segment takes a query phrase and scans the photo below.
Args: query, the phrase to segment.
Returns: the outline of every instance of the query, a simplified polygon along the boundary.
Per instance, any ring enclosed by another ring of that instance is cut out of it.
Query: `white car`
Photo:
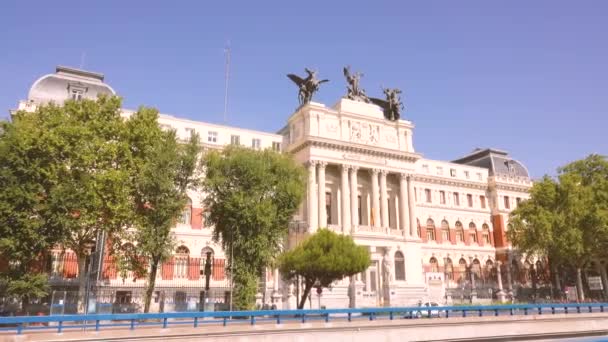
[[[425,317],[441,317],[445,310],[433,309],[435,307],[439,307],[439,304],[435,302],[424,302],[426,303],[421,303],[418,305],[422,308],[420,310],[412,311],[412,317],[419,318]],[[429,315],[429,310],[430,312],[430,316]]]

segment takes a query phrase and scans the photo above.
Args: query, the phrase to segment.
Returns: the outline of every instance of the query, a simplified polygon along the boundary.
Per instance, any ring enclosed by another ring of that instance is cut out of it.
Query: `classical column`
[[[308,165],[309,176],[308,179],[308,219],[309,229],[310,233],[314,233],[318,228],[317,205],[316,172],[316,161],[310,161]]]
[[[389,210],[388,204],[387,181],[386,182],[387,175],[387,170],[380,170],[380,203],[382,219],[382,227],[389,227]]]
[[[410,173],[407,178],[408,200],[409,217],[410,231],[410,236],[415,237],[421,238],[418,236],[416,224],[415,207],[414,187],[413,182],[413,177]]]
[[[378,175],[379,171],[378,169],[370,169],[371,181],[372,201],[372,205],[373,227],[381,227],[381,223],[379,195]]]
[[[342,231],[345,232],[350,231],[351,224],[350,215],[350,208],[349,185],[349,177],[348,173],[349,167],[348,165],[342,165],[341,180],[341,197]]]
[[[359,225],[358,216],[358,184],[357,179],[358,167],[352,166],[350,170],[350,180],[351,214],[351,229],[354,233],[355,227]]]
[[[318,173],[318,207],[319,227],[328,227],[327,219],[326,204],[325,175],[325,171],[327,163],[325,162],[319,162]]]
[[[409,217],[409,212],[407,190],[407,174],[401,172],[400,177],[400,184],[399,201],[399,205],[400,229],[406,234],[411,237],[413,232],[407,228],[410,222]]]

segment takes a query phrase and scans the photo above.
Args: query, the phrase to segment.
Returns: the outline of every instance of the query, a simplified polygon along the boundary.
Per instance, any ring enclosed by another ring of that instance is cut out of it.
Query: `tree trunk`
[[[557,295],[561,298],[562,289],[561,284],[561,282],[559,274],[559,270],[557,266],[555,266],[554,268],[553,266],[553,271],[555,286],[555,291]]]
[[[77,253],[78,271],[78,285],[79,283],[78,292],[78,312],[86,314],[85,310],[86,306],[85,299],[86,292],[87,274],[88,274],[87,269],[87,256],[83,253]]]
[[[146,288],[144,300],[144,313],[148,313],[150,308],[151,300],[153,292],[155,288],[155,282],[157,274],[159,262],[159,258],[152,258],[151,266],[146,285]]]
[[[576,269],[577,289],[578,300],[579,302],[583,302],[585,299],[583,287],[582,275],[582,271],[580,267],[577,267]]]
[[[310,293],[311,290],[314,283],[312,282],[306,281],[305,284],[305,288],[303,292],[302,296],[298,305],[298,309],[303,309],[307,298]]]

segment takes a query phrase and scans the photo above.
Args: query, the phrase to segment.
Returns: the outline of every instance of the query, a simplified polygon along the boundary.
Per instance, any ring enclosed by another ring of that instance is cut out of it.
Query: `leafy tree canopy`
[[[367,269],[371,262],[369,252],[366,247],[356,245],[350,236],[337,234],[327,229],[321,229],[292,250],[284,252],[278,259],[279,269],[285,279],[290,280],[298,276],[303,277],[305,286],[298,308],[303,308],[305,301],[313,286],[328,287],[335,281],[361,272]]]
[[[532,186],[529,200],[522,202],[511,214],[510,219],[512,226],[508,233],[509,238],[520,251],[547,256],[554,265],[567,265],[577,269],[578,287],[582,292],[582,283],[580,272],[592,259],[605,256],[608,239],[608,162],[604,156],[591,155],[585,159],[576,161],[558,169],[558,176],[554,179],[547,176]]]
[[[213,238],[215,242],[220,242],[229,255],[229,262],[235,287],[235,303],[237,308],[251,308],[253,304],[258,276],[264,267],[268,265],[279,252],[284,238],[288,230],[288,224],[302,201],[305,189],[305,170],[289,156],[268,150],[258,151],[242,147],[230,146],[220,152],[216,151],[209,152],[204,159],[204,173],[203,190],[206,196],[204,200],[207,221],[214,225]]]

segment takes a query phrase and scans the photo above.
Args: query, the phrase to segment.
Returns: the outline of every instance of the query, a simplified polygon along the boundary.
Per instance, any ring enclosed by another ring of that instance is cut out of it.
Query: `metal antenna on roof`
[[[85,65],[86,52],[83,51],[81,54],[81,59],[79,69],[83,69]]]
[[[227,123],[228,118],[227,117],[228,95],[229,70],[230,64],[231,51],[230,46],[230,41],[227,41],[226,47],[224,49],[225,54],[226,58],[225,65],[225,89],[224,110],[224,123]]]

